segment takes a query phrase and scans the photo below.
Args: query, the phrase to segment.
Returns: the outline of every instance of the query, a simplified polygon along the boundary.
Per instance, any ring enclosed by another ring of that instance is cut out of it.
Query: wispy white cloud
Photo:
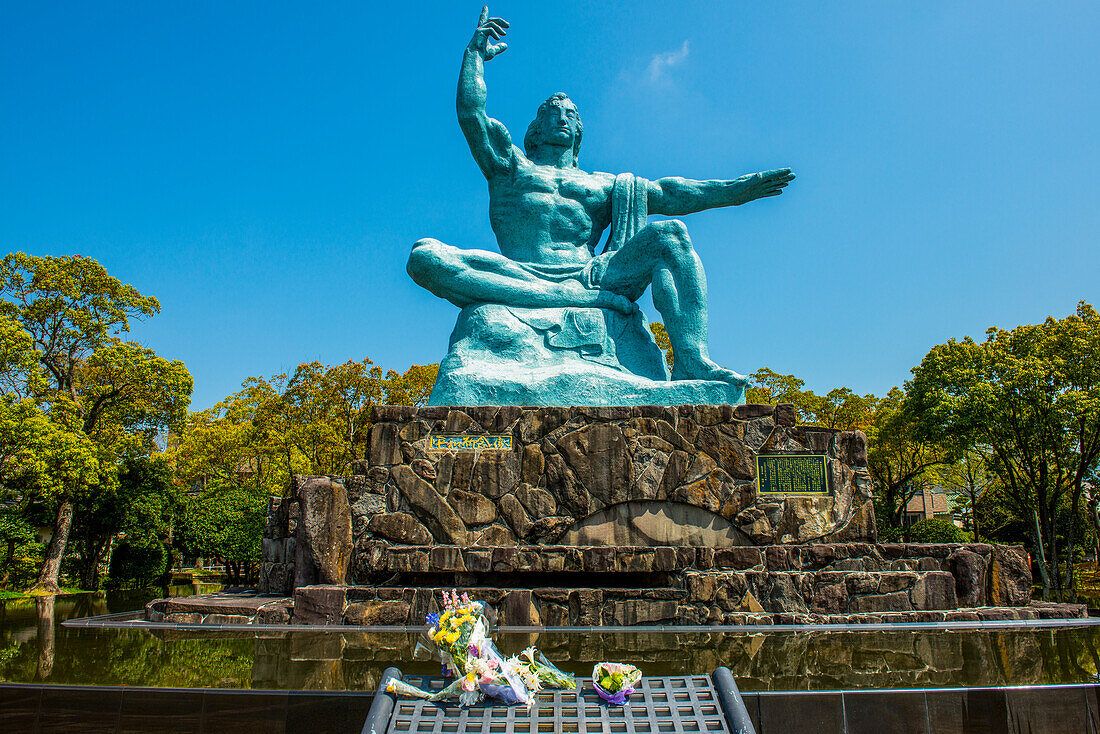
[[[661,53],[654,55],[649,62],[646,71],[646,77],[651,84],[666,84],[670,82],[669,70],[683,64],[689,55],[689,41],[685,39],[678,50]]]

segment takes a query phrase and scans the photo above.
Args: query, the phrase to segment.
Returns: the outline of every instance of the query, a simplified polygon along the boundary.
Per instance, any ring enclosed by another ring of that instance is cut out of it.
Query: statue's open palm
[[[488,17],[488,7],[484,6],[481,11],[477,28],[469,45],[471,49],[476,50],[485,61],[490,60],[507,49],[507,43],[492,43],[490,39],[497,41],[501,39],[506,35],[509,24],[506,20],[498,17]]]
[[[746,175],[736,179],[733,183],[738,185],[739,203],[746,203],[761,198],[779,195],[782,191],[795,177],[790,168],[783,168]]]

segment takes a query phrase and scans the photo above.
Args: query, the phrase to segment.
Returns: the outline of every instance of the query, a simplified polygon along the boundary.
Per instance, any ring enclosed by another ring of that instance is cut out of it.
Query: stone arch
[[[616,504],[598,511],[577,522],[557,543],[564,545],[674,546],[726,547],[754,545],[749,537],[721,515],[700,507],[679,502],[656,500],[635,500]]]

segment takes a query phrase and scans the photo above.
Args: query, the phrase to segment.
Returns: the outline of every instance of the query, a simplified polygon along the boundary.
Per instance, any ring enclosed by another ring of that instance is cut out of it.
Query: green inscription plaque
[[[757,457],[757,485],[759,494],[828,494],[825,455],[762,455]]]

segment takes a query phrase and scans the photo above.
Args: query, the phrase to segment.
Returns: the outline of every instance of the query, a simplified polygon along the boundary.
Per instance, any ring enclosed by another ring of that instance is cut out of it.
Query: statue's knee
[[[692,247],[685,223],[679,220],[673,219],[656,222],[651,225],[656,229],[663,247],[669,254],[674,256],[685,255],[691,252]]]
[[[419,283],[423,275],[438,269],[438,265],[441,259],[441,251],[445,245],[440,241],[430,238],[423,238],[414,243],[407,262],[407,271],[414,281]]]

